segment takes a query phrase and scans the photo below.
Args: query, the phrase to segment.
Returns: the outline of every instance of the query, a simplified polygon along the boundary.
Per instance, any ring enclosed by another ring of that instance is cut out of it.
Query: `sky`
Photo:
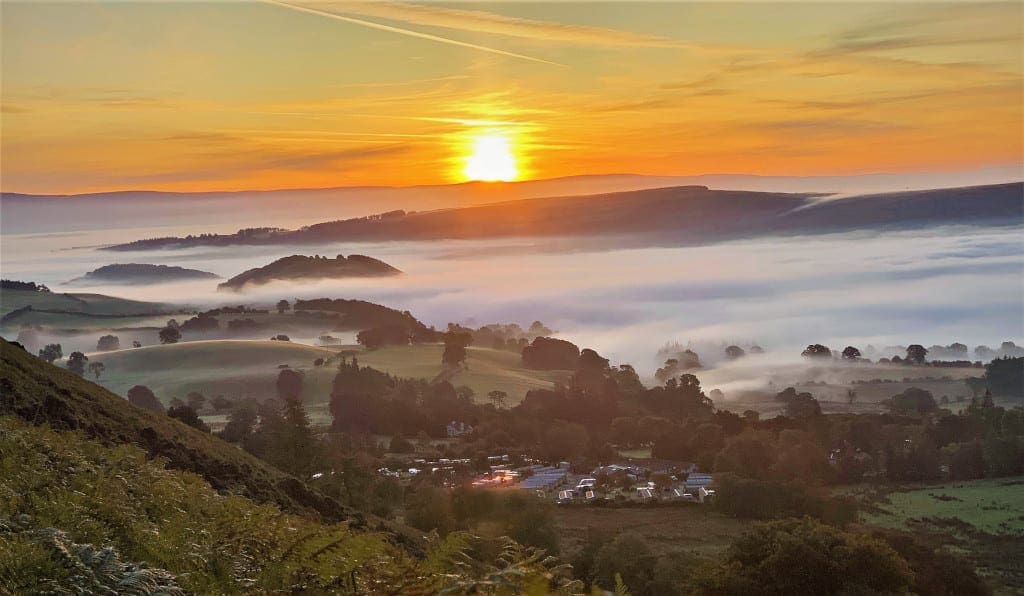
[[[657,175],[724,173],[807,175],[944,171],[1021,164],[1024,152],[1024,3],[714,3],[522,3],[287,2],[4,2],[0,7],[2,74],[0,137],[0,189],[6,192],[73,193],[136,189],[191,191],[434,184],[466,181],[466,163],[482,145],[510,152],[518,179],[624,172]]]

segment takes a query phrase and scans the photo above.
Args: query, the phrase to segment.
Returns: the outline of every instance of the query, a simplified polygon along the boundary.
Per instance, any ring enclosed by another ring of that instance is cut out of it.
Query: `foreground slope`
[[[286,510],[297,512],[313,512],[328,520],[350,519],[359,525],[363,520],[338,503],[226,442],[170,418],[135,407],[122,398],[61,368],[48,364],[6,341],[0,340],[0,415],[12,415],[36,424],[47,425],[56,430],[77,430],[106,444],[135,444],[152,456],[166,458],[170,467],[195,473],[201,476],[216,489],[241,494],[258,502],[275,504]]]

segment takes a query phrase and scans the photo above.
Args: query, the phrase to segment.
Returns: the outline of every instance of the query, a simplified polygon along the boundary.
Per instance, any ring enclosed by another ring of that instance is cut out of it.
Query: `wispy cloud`
[[[375,29],[422,39],[486,52],[555,66],[565,66],[562,64],[543,59],[507,51],[492,47],[475,44],[454,39],[393,26],[344,15],[318,7],[314,8],[293,3],[281,2],[277,0],[263,0],[271,4],[303,12]]]
[[[361,2],[355,3],[333,4],[336,11],[435,27],[478,33],[498,35],[547,42],[599,46],[659,47],[663,48],[696,47],[696,45],[661,37],[608,28],[577,25],[512,17],[486,11],[397,2]]]

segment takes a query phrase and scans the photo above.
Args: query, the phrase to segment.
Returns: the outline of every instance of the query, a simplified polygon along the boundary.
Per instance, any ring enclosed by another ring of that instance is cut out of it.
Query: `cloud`
[[[471,43],[378,23],[348,16],[329,11],[276,0],[263,0],[272,4],[353,24],[422,39],[491,53],[525,60],[557,66],[565,66],[558,63],[538,58],[481,45]]]
[[[362,2],[337,5],[337,11],[416,24],[470,32],[506,36],[545,42],[600,46],[612,46],[705,49],[701,46],[657,36],[640,34],[616,29],[576,25],[511,17],[486,11],[451,8],[432,5],[418,5],[396,2]]]

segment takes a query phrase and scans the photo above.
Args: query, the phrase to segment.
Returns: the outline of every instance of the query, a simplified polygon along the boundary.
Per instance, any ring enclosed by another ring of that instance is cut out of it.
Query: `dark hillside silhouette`
[[[259,285],[282,280],[336,279],[354,277],[375,277],[399,275],[403,272],[384,262],[367,256],[354,254],[347,257],[340,255],[333,259],[317,255],[313,256],[294,255],[279,259],[265,266],[248,270],[218,285],[219,290],[241,291],[247,285]]]
[[[594,195],[521,200],[472,207],[421,212],[392,211],[378,215],[320,223],[295,230],[275,229],[243,230],[235,234],[157,238],[110,246],[109,250],[135,250],[195,246],[310,244],[344,241],[475,239],[502,237],[547,237],[630,236],[629,244],[689,244],[778,234],[812,234],[858,230],[907,229],[956,224],[1018,225],[1024,221],[1024,182],[997,185],[883,194],[823,200],[822,195],[716,190],[701,186],[685,186]]]

